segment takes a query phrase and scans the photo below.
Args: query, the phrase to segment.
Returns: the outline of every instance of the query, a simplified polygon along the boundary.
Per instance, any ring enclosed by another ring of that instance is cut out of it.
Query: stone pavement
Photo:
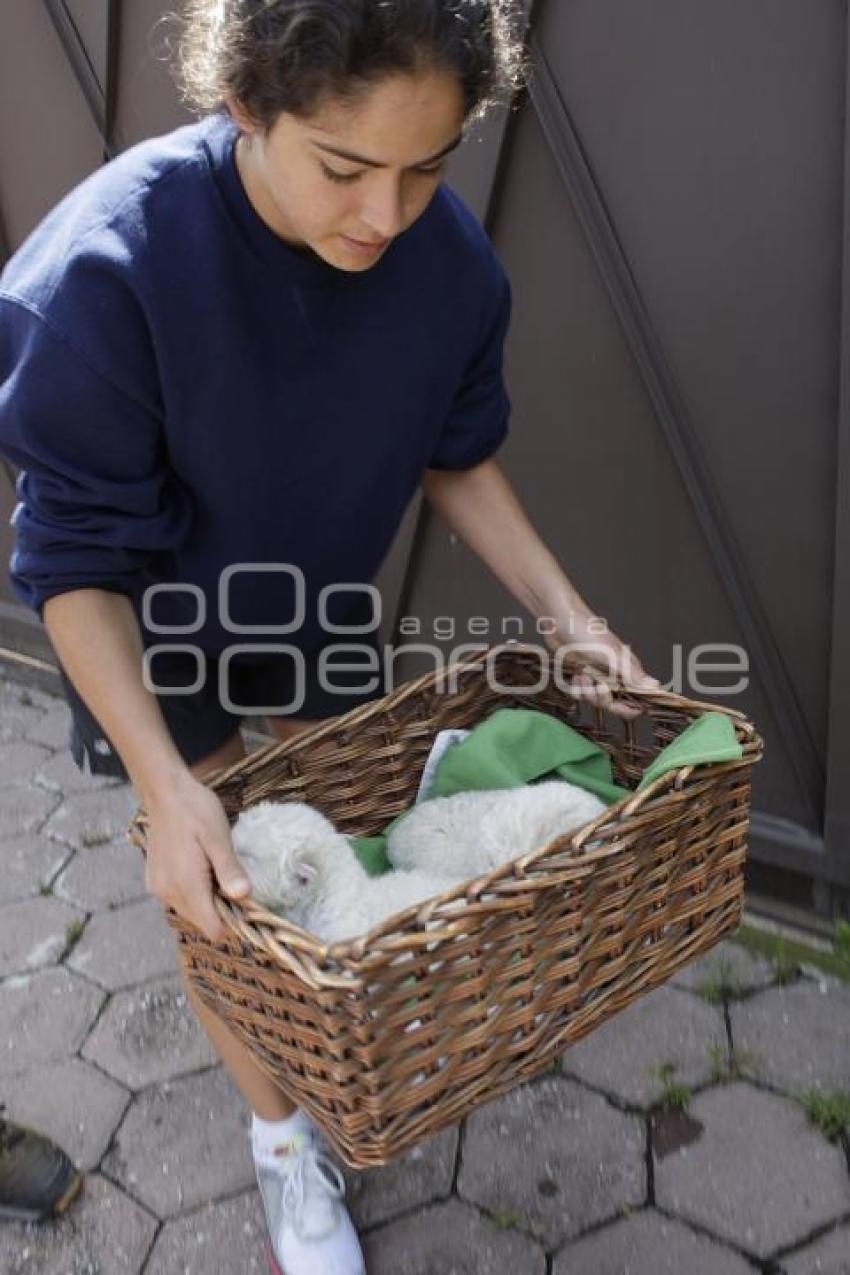
[[[352,1214],[365,1240],[370,1275],[707,1275],[850,1273],[850,1150],[845,1139],[832,1143],[808,1117],[799,1099],[805,1091],[850,1094],[850,986],[805,969],[790,973],[727,942],[567,1051],[551,1072],[475,1113],[390,1166],[360,1174],[346,1171]],[[246,1113],[195,1025],[180,989],[171,935],[154,901],[146,898],[138,852],[121,837],[135,803],[128,787],[79,775],[65,749],[68,716],[62,700],[0,678],[0,1103],[57,1138],[88,1174],[84,1194],[62,1222],[46,1228],[0,1225],[0,1271],[5,1275],[234,1275],[263,1270],[261,1221],[248,1152]]]

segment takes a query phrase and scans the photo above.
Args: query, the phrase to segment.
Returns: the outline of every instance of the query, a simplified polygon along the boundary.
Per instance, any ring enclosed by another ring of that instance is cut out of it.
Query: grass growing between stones
[[[687,1085],[675,1079],[675,1074],[679,1066],[674,1062],[665,1062],[655,1069],[655,1073],[660,1081],[662,1090],[658,1105],[662,1110],[686,1112],[691,1096],[691,1090]]]
[[[834,943],[834,952],[836,956],[850,967],[850,921],[839,920],[836,924]]]
[[[68,923],[65,933],[66,945],[66,955],[74,947],[81,937],[85,929],[86,921],[77,919]]]
[[[812,1090],[803,1094],[800,1100],[811,1122],[832,1142],[850,1136],[850,1092],[840,1090],[829,1092]]]
[[[712,1082],[717,1082],[740,1079],[752,1072],[754,1063],[753,1056],[747,1051],[733,1049],[729,1051],[726,1046],[718,1045],[712,1045],[709,1050],[709,1057],[711,1069],[710,1076]]]
[[[711,1005],[717,1005],[729,1000],[739,999],[745,990],[734,976],[731,963],[727,958],[722,957],[716,962],[716,966],[710,976],[698,985],[696,989],[698,995],[707,1003]]]
[[[498,1212],[488,1214],[495,1226],[502,1230],[507,1230],[519,1225],[525,1225],[525,1220],[523,1215],[517,1212],[507,1211],[496,1211]]]
[[[809,965],[846,982],[850,982],[850,933],[845,936],[845,928],[850,931],[850,926],[845,922],[839,922],[835,937],[832,951],[826,951],[796,940],[763,931],[755,927],[744,924],[731,936],[731,940],[748,950],[771,961],[780,983],[789,982],[799,973],[801,964]]]
[[[798,961],[787,951],[784,940],[780,939],[777,952],[772,962],[777,981],[780,986],[786,985],[798,977],[801,972],[801,967]]]
[[[100,833],[87,830],[82,833],[80,840],[83,847],[87,848],[91,848],[106,844],[111,840],[110,836]]]

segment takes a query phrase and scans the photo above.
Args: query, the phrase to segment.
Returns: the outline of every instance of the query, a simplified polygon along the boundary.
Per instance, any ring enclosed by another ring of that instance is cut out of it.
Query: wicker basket
[[[751,770],[763,747],[752,725],[741,714],[727,711],[743,749],[743,760],[674,771],[614,806],[590,826],[398,916],[356,939],[330,946],[251,903],[242,905],[215,898],[229,937],[217,946],[171,913],[185,965],[201,998],[224,1018],[291,1099],[314,1117],[339,1155],[355,1169],[382,1165],[439,1130],[546,1069],[565,1048],[718,941],[741,918]],[[260,799],[304,800],[316,806],[347,833],[373,834],[412,802],[433,737],[440,729],[472,726],[498,707],[534,707],[570,723],[609,751],[616,781],[633,787],[650,759],[708,706],[662,692],[637,695],[646,713],[630,722],[576,702],[553,687],[537,692],[539,655],[511,646],[490,652],[491,686],[481,655],[453,668],[449,690],[431,673],[375,702],[284,743],[268,747],[209,779],[231,819]],[[130,839],[143,848],[147,818],[140,810],[130,826]]]

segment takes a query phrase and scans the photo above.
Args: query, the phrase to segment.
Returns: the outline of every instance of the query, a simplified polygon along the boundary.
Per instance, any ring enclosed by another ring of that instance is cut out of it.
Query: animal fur
[[[591,822],[607,809],[598,797],[566,781],[555,780],[511,789],[462,792],[449,797],[427,799],[415,806],[388,834],[387,856],[396,869],[430,871],[458,875],[465,880],[487,873]]]
[[[346,838],[320,812],[303,803],[262,801],[240,813],[231,830],[233,848],[251,880],[253,897],[270,910],[330,943],[361,935],[393,915],[457,886],[460,878],[427,871],[398,871],[371,878],[357,859]]]

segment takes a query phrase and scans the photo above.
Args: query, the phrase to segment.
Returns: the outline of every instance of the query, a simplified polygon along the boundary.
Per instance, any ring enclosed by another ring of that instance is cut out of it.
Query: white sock
[[[297,1107],[290,1116],[278,1121],[266,1121],[254,1113],[252,1123],[252,1142],[255,1158],[274,1158],[279,1155],[286,1154],[286,1146],[294,1134],[315,1130],[315,1126],[307,1114]]]

